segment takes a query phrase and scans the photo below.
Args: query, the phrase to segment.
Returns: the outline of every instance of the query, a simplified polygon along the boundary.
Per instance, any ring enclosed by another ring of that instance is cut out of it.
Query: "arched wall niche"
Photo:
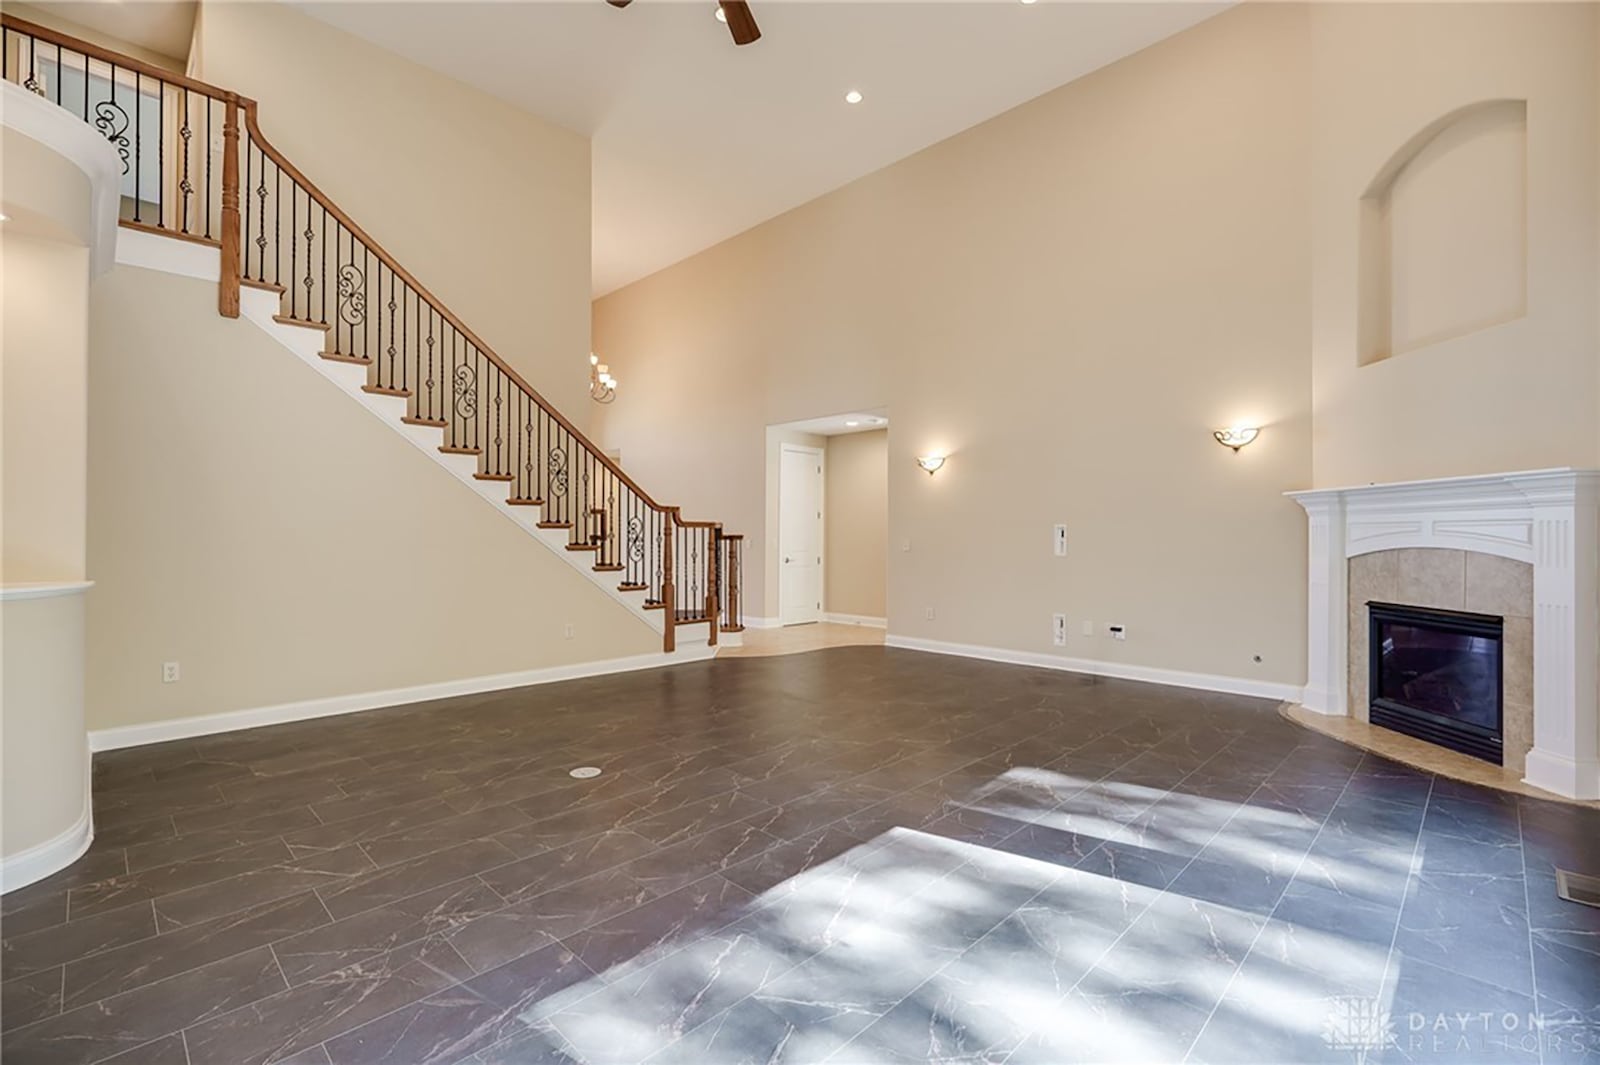
[[[1523,317],[1527,302],[1527,104],[1519,99],[1493,99],[1470,104],[1438,118],[1403,144],[1380,169],[1360,199],[1358,362],[1365,365]]]

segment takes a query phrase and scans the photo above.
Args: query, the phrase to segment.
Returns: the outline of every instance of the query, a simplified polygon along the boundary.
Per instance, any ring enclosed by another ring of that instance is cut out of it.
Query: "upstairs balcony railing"
[[[2,76],[80,116],[115,147],[123,163],[122,225],[217,246],[221,252],[220,314],[238,316],[241,285],[275,292],[282,302],[280,320],[324,331],[324,357],[368,367],[367,392],[405,399],[404,423],[439,429],[442,453],[476,456],[478,480],[505,483],[509,505],[540,507],[539,528],[567,530],[567,550],[587,554],[595,571],[615,574],[620,591],[643,593],[645,608],[663,611],[665,650],[674,650],[677,627],[706,622],[713,645],[719,631],[742,630],[741,538],[725,536],[719,523],[688,521],[650,496],[267,140],[260,130],[257,101],[7,15],[0,15]]]

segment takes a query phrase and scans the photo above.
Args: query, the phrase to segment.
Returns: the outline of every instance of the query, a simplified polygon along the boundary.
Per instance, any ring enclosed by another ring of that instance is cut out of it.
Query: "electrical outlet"
[[[935,610],[932,606],[925,608],[925,619],[930,621],[935,620]]]
[[[1126,640],[1127,636],[1126,626],[1119,624],[1109,624],[1107,628],[1108,634],[1112,639],[1120,641]]]
[[[569,622],[564,625],[563,635],[565,639],[570,640],[575,638],[575,627],[573,623]]]
[[[1067,555],[1067,532],[1065,524],[1056,524],[1053,530],[1053,554],[1058,557]]]
[[[1066,646],[1068,633],[1067,626],[1067,615],[1058,613],[1053,615],[1053,642],[1055,646]]]
[[[164,663],[162,669],[162,679],[163,683],[174,683],[180,681],[180,666],[178,662],[174,661]]]
[[[1084,637],[1092,638],[1095,634],[1094,623],[1090,620],[1082,620],[1081,628],[1081,632]]]

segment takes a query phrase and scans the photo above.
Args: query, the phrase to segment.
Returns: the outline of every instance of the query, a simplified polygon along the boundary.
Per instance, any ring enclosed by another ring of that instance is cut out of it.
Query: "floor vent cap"
[[[585,766],[571,769],[569,776],[580,779],[587,779],[599,776],[602,771],[599,767]]]
[[[1600,908],[1600,877],[1592,876],[1556,869],[1557,895],[1565,900],[1593,907]]]

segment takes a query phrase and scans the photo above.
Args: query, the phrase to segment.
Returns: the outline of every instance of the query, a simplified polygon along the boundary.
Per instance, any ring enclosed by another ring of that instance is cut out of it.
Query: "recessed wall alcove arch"
[[[1524,99],[1495,99],[1470,104],[1440,117],[1407,140],[1381,167],[1359,201],[1359,362],[1363,365],[1523,317],[1527,299],[1527,108]]]

